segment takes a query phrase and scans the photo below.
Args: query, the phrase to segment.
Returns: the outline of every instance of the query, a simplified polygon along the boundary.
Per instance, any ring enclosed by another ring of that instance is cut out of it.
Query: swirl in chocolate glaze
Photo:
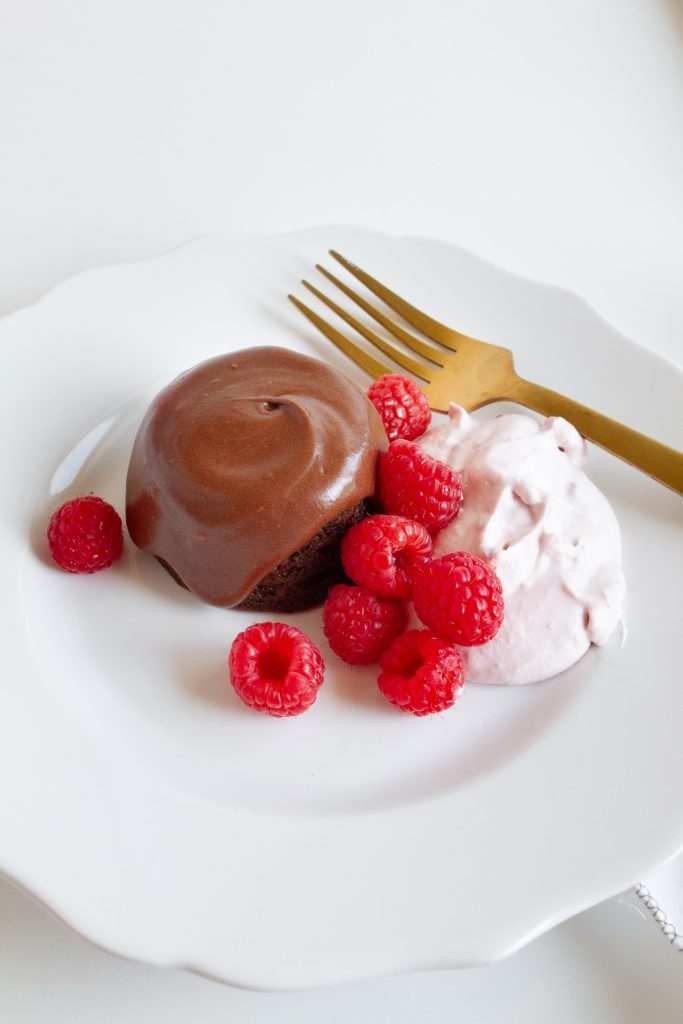
[[[180,375],[156,397],[142,422],[133,447],[127,478],[127,525],[134,543],[159,558],[179,581],[207,603],[230,607],[240,604],[267,574],[309,541],[335,517],[375,494],[376,466],[379,453],[387,448],[386,436],[377,412],[360,389],[339,372],[315,359],[281,348],[261,346],[214,358]]]

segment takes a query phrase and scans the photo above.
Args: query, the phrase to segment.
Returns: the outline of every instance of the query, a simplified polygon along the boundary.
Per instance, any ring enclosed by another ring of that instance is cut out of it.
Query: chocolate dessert
[[[378,457],[388,444],[378,413],[360,389],[339,372],[319,361],[279,347],[258,347],[213,358],[180,375],[156,397],[143,420],[134,443],[127,478],[126,520],[134,544],[155,556],[178,582],[209,604],[262,610],[295,611],[323,601],[330,586],[343,577],[338,546],[348,528],[372,510]]]

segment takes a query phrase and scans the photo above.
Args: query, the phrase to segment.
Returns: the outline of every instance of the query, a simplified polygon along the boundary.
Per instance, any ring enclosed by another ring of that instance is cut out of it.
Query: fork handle
[[[646,473],[679,494],[683,494],[683,453],[654,440],[610,418],[542,386],[517,377],[506,397],[526,407],[547,416],[560,416],[568,420],[584,437]]]

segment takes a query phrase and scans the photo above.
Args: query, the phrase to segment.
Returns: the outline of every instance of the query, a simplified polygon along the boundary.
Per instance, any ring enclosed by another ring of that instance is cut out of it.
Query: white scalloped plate
[[[231,639],[254,615],[205,607],[177,587],[155,562],[131,548],[112,570],[90,577],[68,577],[49,564],[43,537],[49,511],[64,497],[91,489],[123,508],[125,467],[135,429],[152,395],[178,372],[215,353],[252,344],[280,344],[324,357],[354,376],[354,371],[300,320],[284,296],[334,246],[441,319],[471,334],[511,346],[519,371],[678,447],[683,445],[683,377],[677,369],[622,336],[581,299],[558,289],[520,279],[448,244],[335,227],[252,241],[199,240],[146,263],[99,269],[66,281],[34,306],[0,321],[5,486],[2,501],[4,669],[0,697],[0,868],[80,932],[111,951],[153,963],[183,965],[229,982],[263,988],[297,988],[412,968],[473,964],[501,958],[563,918],[629,886],[683,846],[683,773],[680,769],[680,581],[683,576],[683,505],[677,496],[596,449],[589,456],[589,473],[612,501],[622,526],[628,587],[628,640],[592,650],[574,669],[549,682],[521,688],[468,687],[455,710],[420,721],[394,711],[376,691],[372,670],[346,669],[330,655],[327,680],[313,709],[297,720],[270,720],[243,709],[227,684],[225,661]],[[290,617],[325,647],[318,611]]]

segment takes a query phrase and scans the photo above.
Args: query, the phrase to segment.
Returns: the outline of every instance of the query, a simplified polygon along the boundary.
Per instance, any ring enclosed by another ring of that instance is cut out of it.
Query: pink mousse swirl
[[[434,557],[462,549],[488,560],[501,580],[505,603],[505,620],[494,639],[481,647],[461,648],[467,680],[499,684],[522,684],[549,678],[572,666],[593,644],[604,644],[613,633],[622,615],[625,586],[621,565],[620,529],[610,504],[582,470],[587,446],[574,427],[562,418],[549,418],[540,423],[524,414],[502,415],[483,423],[475,420],[456,404],[450,406],[448,422],[427,432],[418,442],[426,452],[457,470],[463,479],[464,503],[458,518],[435,538]]]

